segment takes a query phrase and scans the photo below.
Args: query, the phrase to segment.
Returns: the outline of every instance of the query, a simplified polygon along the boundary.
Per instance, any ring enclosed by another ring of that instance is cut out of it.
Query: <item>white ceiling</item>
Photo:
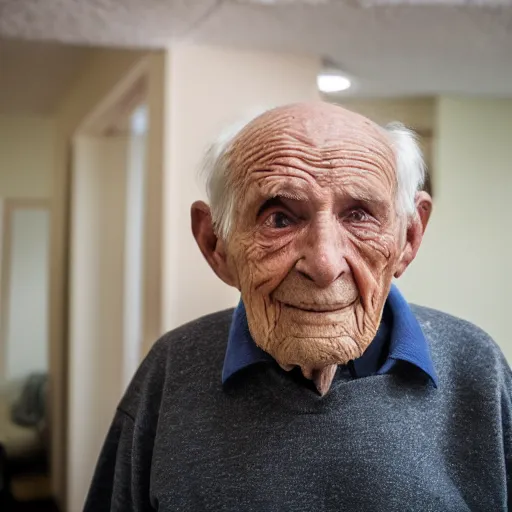
[[[258,5],[258,0],[88,0],[0,0],[0,36],[99,45],[160,47],[183,41],[220,44],[279,51],[304,52],[331,59],[355,79],[356,85],[349,93],[364,96],[432,95],[442,93],[483,94],[497,96],[512,96],[512,0],[376,0],[398,4],[417,4],[368,7],[359,0],[273,0],[275,5]],[[465,4],[493,2],[494,8]],[[459,6],[441,5],[450,1]],[[417,5],[430,2],[434,5]]]

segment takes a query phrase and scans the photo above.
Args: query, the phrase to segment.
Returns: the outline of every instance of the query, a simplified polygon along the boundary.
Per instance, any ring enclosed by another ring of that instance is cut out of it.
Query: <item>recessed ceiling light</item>
[[[350,80],[346,77],[340,74],[330,73],[320,73],[317,78],[317,85],[319,90],[324,93],[333,93],[343,91],[348,89],[352,85]]]

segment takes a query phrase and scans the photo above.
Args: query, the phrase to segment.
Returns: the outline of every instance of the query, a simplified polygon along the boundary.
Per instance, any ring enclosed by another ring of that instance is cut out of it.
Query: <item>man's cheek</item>
[[[391,281],[392,275],[393,262],[396,257],[396,252],[393,247],[385,246],[381,243],[376,247],[374,244],[360,241],[354,243],[354,251],[347,257],[347,261],[351,269],[360,293],[363,306],[367,313],[372,314],[379,310],[382,301],[384,296],[387,292],[387,284]]]
[[[282,266],[274,262],[264,261],[256,261],[248,263],[246,262],[246,267],[244,273],[244,277],[243,288],[249,292],[261,296],[270,296],[272,293],[279,285],[286,275],[286,272],[283,272]]]
[[[265,254],[253,253],[249,255],[245,253],[239,260],[239,265],[240,271],[244,276],[244,284],[246,289],[250,289],[259,294],[271,294],[288,274],[294,266],[294,259],[292,254],[288,251],[277,251],[270,254]]]

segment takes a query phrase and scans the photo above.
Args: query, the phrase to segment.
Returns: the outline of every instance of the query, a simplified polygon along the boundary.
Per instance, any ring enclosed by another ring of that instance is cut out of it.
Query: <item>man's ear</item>
[[[417,193],[415,202],[417,215],[408,225],[406,235],[406,242],[401,255],[394,277],[397,278],[401,276],[409,265],[415,258],[421,244],[432,210],[432,198],[427,192],[423,191]]]
[[[217,276],[228,285],[236,287],[236,281],[230,268],[227,260],[227,256],[224,243],[217,236],[214,230],[211,213],[209,206],[201,200],[193,203],[191,210],[191,218],[192,232],[199,247],[203,255]]]

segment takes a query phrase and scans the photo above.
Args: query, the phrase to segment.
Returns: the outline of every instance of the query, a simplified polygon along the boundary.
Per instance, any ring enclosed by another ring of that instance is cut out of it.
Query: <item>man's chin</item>
[[[350,361],[359,358],[367,347],[367,343],[359,343],[352,337],[348,335],[334,336],[308,336],[304,332],[303,335],[289,337],[274,346],[265,347],[265,350],[271,354],[282,367],[287,368],[299,366],[305,375],[335,365],[345,365]]]

